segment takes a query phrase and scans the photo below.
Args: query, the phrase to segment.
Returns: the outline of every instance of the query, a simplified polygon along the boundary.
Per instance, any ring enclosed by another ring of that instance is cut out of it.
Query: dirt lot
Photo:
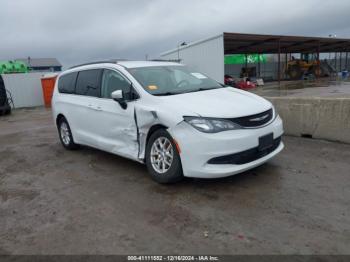
[[[86,148],[72,152],[64,150],[60,144],[51,119],[51,112],[44,109],[17,110],[12,116],[0,119],[0,254],[110,254],[151,253],[260,254],[288,254],[292,253],[309,254],[350,254],[350,145],[290,137],[284,137],[286,148],[280,155],[266,165],[240,175],[224,179],[212,180],[201,180],[187,179],[183,182],[170,186],[158,185],[149,178],[143,165],[97,150]]]

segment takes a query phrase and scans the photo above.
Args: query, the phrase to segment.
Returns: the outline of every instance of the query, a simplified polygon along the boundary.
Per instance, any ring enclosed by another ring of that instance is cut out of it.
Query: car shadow
[[[74,152],[90,158],[91,165],[102,175],[119,175],[126,181],[138,183],[142,183],[143,186],[148,186],[158,192],[168,193],[170,194],[176,191],[187,190],[195,188],[199,188],[211,190],[228,189],[232,187],[241,188],[248,188],[251,186],[262,184],[274,184],[279,183],[281,175],[281,168],[273,162],[273,160],[253,169],[246,171],[242,173],[222,178],[205,179],[197,178],[186,178],[174,184],[159,184],[151,179],[148,173],[146,165],[117,155],[86,146],[81,146],[80,150]]]

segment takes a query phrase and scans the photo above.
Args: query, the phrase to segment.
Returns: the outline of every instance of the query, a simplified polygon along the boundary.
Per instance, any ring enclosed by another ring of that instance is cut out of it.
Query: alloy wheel
[[[60,129],[60,133],[62,141],[65,145],[69,145],[71,140],[70,135],[70,133],[67,123],[63,122],[62,124],[61,122]]]
[[[166,173],[170,168],[172,164],[174,157],[174,150],[171,142],[168,138],[164,137],[159,137],[152,143],[150,158],[151,156],[151,163],[154,170],[159,173],[162,174]]]

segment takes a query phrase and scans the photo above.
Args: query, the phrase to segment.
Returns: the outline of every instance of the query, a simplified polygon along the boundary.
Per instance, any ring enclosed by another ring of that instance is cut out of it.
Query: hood
[[[173,108],[174,112],[178,112],[188,116],[197,115],[204,117],[231,118],[239,117],[257,114],[269,110],[272,106],[270,102],[261,97],[251,93],[234,88],[228,87],[216,89],[176,95],[160,97],[167,106]]]

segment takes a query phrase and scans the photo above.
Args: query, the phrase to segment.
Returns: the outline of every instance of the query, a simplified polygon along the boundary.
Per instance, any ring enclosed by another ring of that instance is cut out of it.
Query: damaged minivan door
[[[94,113],[94,122],[92,124],[96,130],[96,134],[98,137],[99,147],[109,152],[130,158],[135,159],[138,153],[137,129],[134,117],[134,108],[137,101],[133,88],[129,80],[125,78],[122,74],[114,70],[105,69],[102,76],[101,87],[101,97],[97,99],[97,105],[98,109]]]
[[[105,69],[103,73],[101,84],[101,97],[99,101],[100,110],[96,125],[99,130],[100,137],[99,141],[101,148],[109,152],[124,156],[129,158],[136,159],[138,152],[137,129],[134,116],[135,106],[137,102],[137,97],[130,81],[120,73],[114,70]]]

